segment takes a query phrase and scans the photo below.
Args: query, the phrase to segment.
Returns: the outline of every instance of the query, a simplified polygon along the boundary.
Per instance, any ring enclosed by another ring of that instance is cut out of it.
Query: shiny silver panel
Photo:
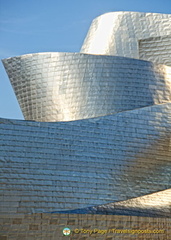
[[[118,214],[122,213],[124,215],[131,215],[133,212],[135,215],[142,216],[151,216],[155,217],[159,216],[166,217],[170,217],[171,215],[171,189],[166,190],[151,194],[136,198],[131,199],[124,201],[112,203],[109,204],[92,207],[83,210],[87,213],[94,213],[109,214],[113,213]]]
[[[102,116],[109,114],[167,102],[171,101],[171,68],[164,65],[156,65],[150,62],[121,57],[107,56],[99,56],[76,53],[39,53],[37,54],[30,54],[12,58],[6,59],[3,62],[7,71],[17,97],[23,113],[26,120],[47,121],[67,121]]]
[[[35,120],[39,122],[0,119],[0,161],[2,172],[2,188],[3,192],[1,213],[25,213],[70,210],[95,206],[100,212],[102,208],[122,208],[124,213],[125,209],[132,211],[134,207],[145,212],[152,208],[151,201],[155,204],[155,210],[158,211],[155,195],[169,198],[171,186],[171,67],[157,63],[171,64],[170,53],[171,15],[150,13],[117,12],[105,14],[94,20],[82,49],[82,53],[44,53],[30,54],[2,60],[6,69],[26,120]],[[161,207],[160,213],[169,210]],[[138,58],[149,60],[154,62],[139,60]],[[161,195],[157,191],[164,191]]]
[[[108,203],[121,201],[137,197],[171,188],[171,147],[170,143],[171,139],[171,119],[170,115],[171,109],[171,103],[163,104],[96,118],[68,122],[46,123],[13,120],[5,120],[1,119],[0,138],[0,154],[2,177],[2,182],[1,186],[4,192],[2,208],[1,211],[23,213],[73,209],[83,208]]]
[[[90,28],[86,38],[81,49],[81,53],[111,55],[128,57],[135,58],[139,59],[139,46],[138,41],[152,37],[162,37],[167,35],[171,35],[171,14],[146,13],[134,12],[111,12],[102,15],[93,20]],[[163,49],[161,49],[160,53],[165,52],[165,48],[163,45]],[[171,44],[170,39],[168,40],[167,46]],[[169,56],[169,65],[171,65],[171,60]],[[162,60],[160,63],[164,63]]]
[[[158,63],[162,63],[166,65],[171,66],[171,35],[167,35],[169,36],[151,37],[153,38],[144,39],[139,41],[139,57],[140,59],[144,59],[149,61]]]

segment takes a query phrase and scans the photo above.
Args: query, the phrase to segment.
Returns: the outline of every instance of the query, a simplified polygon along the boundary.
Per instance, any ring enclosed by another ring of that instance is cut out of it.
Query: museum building
[[[67,238],[62,233],[63,228],[68,226],[71,230],[71,235],[67,239],[101,239],[105,240],[122,239],[167,239],[171,231],[171,14],[128,12],[110,12],[102,15],[94,19],[79,53],[48,52],[28,54],[2,60],[24,116],[25,120],[0,119],[0,137],[1,189],[2,193],[0,211],[2,217],[3,227],[1,232],[2,240],[22,239],[30,240],[45,239],[54,240]],[[82,232],[76,233],[74,229],[87,229],[92,228],[114,229],[166,229],[161,235],[151,233],[134,235],[124,232],[122,236],[117,233],[109,232],[100,236],[96,231],[92,236],[88,230],[82,237]]]

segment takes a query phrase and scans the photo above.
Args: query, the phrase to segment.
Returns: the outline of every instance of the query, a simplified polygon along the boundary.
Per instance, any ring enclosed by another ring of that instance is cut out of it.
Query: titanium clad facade
[[[144,39],[139,41],[139,58],[142,59],[147,60],[152,62],[161,63],[166,65],[171,66],[171,35],[167,35],[169,36],[151,37],[153,38]]]
[[[81,49],[81,53],[110,55],[121,56],[139,59],[139,41],[144,40],[142,39],[161,37],[163,48],[160,48],[160,54],[164,54],[166,50],[170,45],[170,39],[167,39],[171,33],[171,14],[146,13],[134,12],[111,12],[102,15],[93,20],[91,26]],[[169,61],[169,66],[171,63],[171,57],[168,55]],[[163,37],[165,37],[165,42],[163,42]],[[145,56],[144,60],[148,60]],[[162,60],[160,63],[164,63]],[[155,57],[154,60],[155,63]]]
[[[68,121],[95,117],[104,115],[163,103],[171,101],[171,67],[154,64],[150,62],[121,57],[107,56],[99,56],[76,53],[40,53],[36,54],[30,54],[19,57],[5,59],[3,62],[8,74],[17,97],[24,116],[26,120],[45,121]]]
[[[103,213],[112,213],[114,210],[116,215],[121,213],[125,215],[131,215],[134,211],[134,215],[137,215],[139,212],[139,215],[143,216],[147,216],[149,215],[154,217],[158,216],[167,218],[165,217],[170,217],[171,215],[170,201],[171,197],[171,188],[166,190],[151,194],[140,197],[135,198],[124,201],[112,203],[110,204],[102,205],[87,209],[87,212],[90,213],[102,212]]]
[[[171,119],[170,114],[171,108],[171,104],[167,103],[150,107],[119,113],[102,117],[68,122],[48,123],[42,123],[13,120],[5,120],[1,119],[1,135],[0,139],[1,143],[1,168],[3,172],[4,205],[0,211],[22,213],[55,211],[83,208],[114,202],[118,202],[171,188],[171,148],[170,144],[171,126]]]
[[[26,121],[0,119],[0,160],[2,175],[2,189],[3,193],[1,209],[2,214],[18,214],[51,212],[107,214],[119,214],[158,217],[170,217],[171,194],[171,58],[170,58],[171,15],[166,14],[118,12],[105,14],[95,19],[85,40],[80,53],[40,53],[28,54],[2,60],[20,105]]]

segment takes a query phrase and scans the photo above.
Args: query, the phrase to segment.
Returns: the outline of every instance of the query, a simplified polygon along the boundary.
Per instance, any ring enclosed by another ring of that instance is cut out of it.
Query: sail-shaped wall
[[[171,188],[171,43],[171,15],[165,14],[125,12],[117,12],[104,14],[94,20],[83,45],[80,53],[43,53],[27,54],[22,56],[4,59],[3,62],[26,120],[32,121],[7,120],[1,119],[0,138],[1,143],[0,156],[3,172],[3,189],[4,199],[1,211],[5,213],[24,213],[58,211],[75,211],[80,213],[87,212],[99,213],[104,212],[116,213],[120,205],[120,214],[124,213],[154,216],[170,216],[170,193],[167,189]],[[155,199],[154,194],[158,197],[167,199],[166,204],[158,206],[150,204],[151,199]],[[142,206],[143,201],[147,202]]]

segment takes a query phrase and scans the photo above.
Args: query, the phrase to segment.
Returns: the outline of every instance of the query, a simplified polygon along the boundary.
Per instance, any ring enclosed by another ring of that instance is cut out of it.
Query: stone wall
[[[170,239],[171,233],[171,218],[155,218],[143,217],[115,215],[102,215],[80,214],[50,214],[46,213],[42,214],[30,214],[8,215],[1,219],[2,223],[2,228],[0,234],[0,240],[64,240],[72,240],[76,239],[81,240],[95,240],[93,239],[102,240],[132,240],[130,239],[139,240],[151,240],[156,239],[165,240]],[[66,226],[71,229],[71,233],[68,237],[63,235],[63,230]],[[138,233],[133,234],[133,230],[143,230],[147,232],[136,234]],[[125,230],[126,231],[130,231],[130,233],[121,233]],[[152,233],[153,230],[160,232],[161,233]],[[91,229],[94,232],[90,233]]]

